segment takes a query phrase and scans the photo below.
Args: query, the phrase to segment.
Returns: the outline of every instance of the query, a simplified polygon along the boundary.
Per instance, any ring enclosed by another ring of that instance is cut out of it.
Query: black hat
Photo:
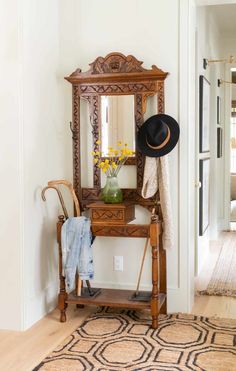
[[[153,116],[146,120],[140,128],[138,132],[137,138],[138,150],[147,156],[152,157],[159,157],[163,156],[167,154],[174,148],[178,141],[179,137],[179,126],[175,119],[168,115],[164,114],[157,114]]]

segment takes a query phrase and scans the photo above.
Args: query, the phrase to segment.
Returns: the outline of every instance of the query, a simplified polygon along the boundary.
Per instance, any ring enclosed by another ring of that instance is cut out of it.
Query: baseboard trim
[[[51,283],[45,290],[41,291],[38,295],[31,298],[27,302],[25,306],[25,314],[24,316],[25,320],[23,324],[23,331],[28,329],[38,321],[54,309],[57,305],[58,285],[58,281]]]

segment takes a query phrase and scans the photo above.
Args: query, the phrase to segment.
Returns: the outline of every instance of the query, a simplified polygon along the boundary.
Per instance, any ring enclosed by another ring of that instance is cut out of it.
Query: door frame
[[[231,109],[232,91],[231,84],[226,83],[222,86],[224,86],[224,94],[225,98],[224,103],[224,150],[225,157],[224,162],[224,211],[223,220],[221,228],[225,230],[230,230],[230,220],[231,206],[230,201],[231,203],[231,194],[230,185],[231,181],[230,174],[230,159],[231,153],[230,142],[231,120]],[[231,81],[232,75],[231,69],[236,68],[236,64],[226,65],[225,70],[225,81]]]

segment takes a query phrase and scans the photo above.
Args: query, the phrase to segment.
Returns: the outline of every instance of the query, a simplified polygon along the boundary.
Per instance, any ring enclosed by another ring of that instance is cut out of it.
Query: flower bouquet
[[[106,174],[107,178],[106,179],[106,184],[101,193],[101,199],[106,203],[121,203],[123,200],[123,195],[121,190],[118,184],[117,176],[122,166],[130,156],[134,156],[135,152],[129,149],[127,143],[123,144],[120,140],[117,144],[118,149],[113,149],[113,147],[108,147],[109,153],[105,156],[99,151],[93,151],[92,154],[94,158],[94,164],[103,171],[102,172]],[[102,144],[99,139],[96,143],[98,145]]]

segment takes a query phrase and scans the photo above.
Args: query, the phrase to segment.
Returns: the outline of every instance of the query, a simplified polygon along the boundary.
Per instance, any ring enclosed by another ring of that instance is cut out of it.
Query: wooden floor
[[[91,307],[87,307],[86,309],[76,309],[74,305],[67,308],[67,314],[68,320],[64,323],[59,323],[59,311],[55,310],[38,322],[28,330],[24,332],[6,331],[0,331],[0,371],[32,371],[33,368],[40,363],[42,359],[46,356],[53,350],[82,323],[87,316],[95,309]]]
[[[88,307],[84,309],[76,309],[74,305],[70,305],[67,310],[68,321],[65,323],[59,323],[59,313],[57,309],[41,320],[28,330],[24,332],[0,331],[0,371],[30,371],[48,354],[79,326],[83,320],[97,307]],[[236,298],[211,296],[196,296],[196,298],[192,313],[208,317],[212,316],[216,316],[224,318],[236,318]],[[220,250],[221,243],[223,243],[224,235],[218,243],[212,245],[209,259],[196,283],[197,288],[200,289],[204,287],[209,278]],[[236,232],[231,235],[236,240]]]

